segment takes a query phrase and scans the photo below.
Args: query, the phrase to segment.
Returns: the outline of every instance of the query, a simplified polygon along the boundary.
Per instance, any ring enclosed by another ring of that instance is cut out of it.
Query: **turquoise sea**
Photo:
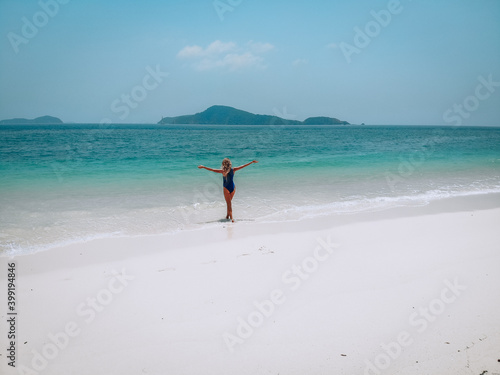
[[[235,167],[255,159],[260,162],[235,173],[236,194],[233,203],[235,220],[265,222],[295,220],[329,214],[345,214],[370,210],[381,210],[396,206],[425,205],[432,200],[455,196],[500,192],[500,127],[360,126],[304,126],[110,125],[75,124],[71,125],[17,125],[0,127],[0,254],[7,255],[29,253],[56,245],[102,237],[166,233],[220,224],[226,212],[222,191],[222,176],[196,167],[200,164],[219,169],[223,157],[229,157]]]

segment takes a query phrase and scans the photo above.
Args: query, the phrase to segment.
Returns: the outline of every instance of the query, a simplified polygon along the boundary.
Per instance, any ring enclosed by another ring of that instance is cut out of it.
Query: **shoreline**
[[[486,197],[462,197],[420,207],[408,207],[359,215],[349,215],[273,224],[246,222],[169,235],[101,239],[13,258],[0,258],[0,267],[5,270],[9,262],[15,262],[17,271],[17,364],[41,373],[61,374],[116,373],[253,374],[265,372],[295,374],[313,373],[408,374],[435,373],[443,374],[499,372],[500,321],[496,296],[500,293],[499,252],[500,235],[496,229],[500,213],[497,195]],[[18,373],[2,360],[2,370],[6,375]],[[0,288],[0,300],[6,301],[6,288]],[[7,348],[4,335],[1,346]]]
[[[487,193],[444,198],[433,200],[424,205],[390,207],[371,211],[365,211],[349,213],[343,212],[338,214],[334,213],[293,220],[263,222],[246,220],[233,223],[222,221],[211,223],[211,225],[198,228],[180,229],[174,232],[158,234],[149,234],[108,236],[79,241],[70,241],[69,243],[49,245],[40,250],[25,254],[0,256],[2,258],[23,257],[53,251],[63,252],[74,247],[80,246],[105,248],[105,243],[135,241],[153,241],[157,238],[177,248],[199,245],[206,243],[206,239],[200,241],[194,234],[209,232],[208,236],[209,242],[219,241],[229,239],[233,236],[247,237],[256,233],[263,234],[271,234],[275,232],[295,232],[306,231],[310,228],[325,229],[361,222],[366,222],[426,215],[467,211],[484,210],[496,208],[500,208],[500,193]]]

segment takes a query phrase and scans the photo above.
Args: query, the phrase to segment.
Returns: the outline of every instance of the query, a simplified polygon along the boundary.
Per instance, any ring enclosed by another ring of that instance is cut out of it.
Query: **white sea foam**
[[[183,230],[197,230],[225,223],[225,204],[220,200],[168,207],[153,207],[124,210],[119,213],[109,211],[108,216],[100,212],[98,217],[92,217],[93,213],[88,211],[76,211],[66,214],[64,220],[59,219],[58,225],[18,228],[9,231],[4,229],[0,236],[2,256],[22,255],[76,243],[80,243],[102,238],[150,235],[174,233]],[[500,185],[492,187],[479,189],[449,188],[432,189],[422,193],[393,196],[371,196],[355,195],[336,200],[308,203],[305,199],[297,205],[283,199],[278,204],[268,197],[259,199],[258,197],[244,198],[235,205],[235,217],[260,222],[279,222],[294,221],[329,215],[344,215],[385,210],[397,207],[425,206],[433,201],[447,198],[474,195],[500,193]]]
[[[278,136],[257,145],[248,141],[262,135],[262,127],[240,127],[230,128],[236,135],[231,144],[220,146],[220,138],[227,135],[228,127],[169,128],[168,132],[154,127],[146,129],[131,125],[100,134],[99,127],[42,128],[6,130],[2,133],[5,140],[0,146],[0,242],[0,255],[24,254],[66,244],[106,237],[149,235],[204,228],[223,223],[226,211],[220,175],[199,170],[196,166],[202,163],[216,168],[224,156],[231,157],[235,165],[246,163],[251,158],[259,159],[259,163],[235,174],[236,193],[233,203],[234,218],[264,222],[295,220],[331,214],[340,215],[387,209],[392,207],[424,205],[433,200],[462,195],[481,194],[500,191],[500,166],[498,157],[500,133],[498,129],[477,129],[437,130],[433,128],[378,127],[372,128],[291,127],[282,129]],[[439,140],[430,151],[427,142],[437,136]],[[398,182],[389,184],[386,178],[389,172]],[[415,150],[421,151],[419,160],[414,158]],[[91,149],[80,147],[83,139]]]
[[[433,190],[422,194],[398,196],[399,197],[388,196],[368,198],[360,197],[351,197],[347,200],[333,202],[322,204],[295,206],[297,205],[291,205],[278,212],[273,213],[260,218],[261,221],[274,222],[278,221],[297,220],[335,214],[339,215],[344,214],[354,214],[364,212],[368,212],[381,211],[397,207],[426,206],[431,202],[436,200],[463,196],[478,195],[496,193],[500,193],[500,187],[485,190],[459,191]]]

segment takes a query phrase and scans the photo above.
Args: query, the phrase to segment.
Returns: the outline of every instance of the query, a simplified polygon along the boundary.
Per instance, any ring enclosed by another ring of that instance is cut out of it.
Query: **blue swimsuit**
[[[226,176],[223,176],[223,187],[225,188],[231,193],[234,191],[235,187],[233,180],[234,172],[232,167],[229,172],[228,172]]]

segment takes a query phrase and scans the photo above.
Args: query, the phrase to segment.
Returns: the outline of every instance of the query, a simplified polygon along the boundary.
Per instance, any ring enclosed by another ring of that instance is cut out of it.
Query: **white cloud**
[[[246,68],[265,68],[264,59],[261,55],[275,48],[272,44],[268,43],[255,42],[251,41],[246,44],[246,48],[240,48],[236,43],[230,42],[223,42],[216,40],[205,48],[195,45],[185,47],[178,52],[177,57],[184,60],[192,61],[192,67],[199,71],[205,71],[219,68],[226,69],[230,71],[234,71]]]
[[[236,46],[233,42],[226,43],[216,40],[209,45],[205,49],[197,45],[189,46],[184,47],[181,51],[178,52],[177,57],[182,58],[198,58],[210,56],[215,56],[222,53],[230,51],[236,48]]]
[[[240,69],[254,66],[262,68],[264,67],[262,57],[256,56],[249,52],[240,54],[236,53],[227,54],[222,58],[215,60],[216,59],[205,58],[193,64],[194,68],[199,71],[204,71],[213,69],[218,68],[226,68],[231,71],[235,71]]]
[[[265,53],[274,49],[274,45],[267,43],[249,41],[247,44],[252,52],[259,54]]]
[[[188,58],[202,56],[203,54],[203,50],[201,47],[194,45],[196,46],[187,46],[182,49],[177,55],[178,57],[183,58]]]
[[[231,42],[225,43],[222,42],[218,40],[216,40],[207,47],[205,51],[207,55],[216,55],[224,53],[235,49],[236,48],[236,44]]]
[[[263,58],[258,56],[253,55],[251,52],[246,52],[242,54],[229,54],[224,57],[223,62],[223,67],[229,67],[229,69],[233,71],[242,68],[254,66],[259,67],[264,67],[263,62]]]
[[[300,66],[305,65],[309,62],[308,61],[307,59],[297,59],[291,63],[293,64],[291,65],[296,66]]]

